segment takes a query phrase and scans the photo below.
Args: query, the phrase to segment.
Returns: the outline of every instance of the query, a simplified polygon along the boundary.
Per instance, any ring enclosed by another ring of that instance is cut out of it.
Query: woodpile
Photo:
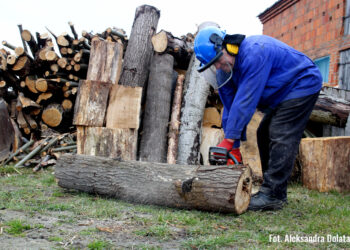
[[[75,101],[78,90],[80,80],[86,79],[89,62],[91,46],[94,41],[110,41],[126,46],[128,39],[123,30],[115,28],[108,28],[102,33],[94,34],[90,32],[83,31],[81,36],[78,35],[73,24],[69,22],[71,34],[65,32],[58,36],[48,29],[48,33],[40,34],[37,31],[34,35],[28,30],[24,29],[19,25],[20,33],[23,43],[23,47],[17,47],[12,45],[6,41],[1,42],[4,48],[0,50],[0,97],[4,98],[8,105],[10,116],[16,123],[26,138],[40,138],[40,132],[48,127],[63,133],[71,131],[75,129],[72,122]]]

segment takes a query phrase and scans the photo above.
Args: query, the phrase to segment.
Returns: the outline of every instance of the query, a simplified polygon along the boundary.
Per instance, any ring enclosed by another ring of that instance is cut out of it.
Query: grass
[[[82,219],[122,221],[124,226],[119,230],[126,230],[131,236],[142,240],[135,245],[135,249],[156,249],[163,248],[167,242],[176,242],[179,248],[193,249],[242,248],[304,248],[310,249],[329,248],[337,249],[350,247],[350,243],[334,242],[319,242],[311,243],[285,242],[285,235],[300,236],[309,236],[345,235],[350,237],[350,193],[340,194],[336,192],[322,193],[308,190],[297,184],[290,185],[288,191],[289,204],[282,210],[265,212],[247,212],[239,216],[224,214],[182,210],[152,206],[134,205],[118,200],[95,196],[79,192],[63,190],[57,186],[51,169],[34,174],[29,170],[21,169],[22,175],[12,172],[0,175],[0,208],[7,210],[20,211],[32,216],[39,214],[59,213],[57,227],[63,224],[75,225],[78,220]],[[108,238],[109,232],[102,232],[93,227],[88,227],[77,233],[81,236],[89,237],[88,249],[111,249],[113,245]],[[41,227],[37,225],[31,226],[23,221],[4,221],[3,225],[6,233],[10,235],[23,235],[27,230]],[[62,241],[62,236],[53,236],[48,241],[57,242]],[[272,242],[272,237],[280,237],[281,242],[277,243]],[[153,241],[153,245],[148,245],[143,242]]]

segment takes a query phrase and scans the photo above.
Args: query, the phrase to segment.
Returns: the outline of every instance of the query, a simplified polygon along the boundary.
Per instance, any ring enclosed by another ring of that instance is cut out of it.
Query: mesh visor
[[[215,66],[213,65],[201,73],[200,74],[201,76],[205,78],[208,83],[216,90],[220,88],[226,84],[232,77],[233,72],[231,68],[229,69],[231,69],[229,73],[227,73],[221,70],[218,71],[218,77],[217,75],[217,71]]]

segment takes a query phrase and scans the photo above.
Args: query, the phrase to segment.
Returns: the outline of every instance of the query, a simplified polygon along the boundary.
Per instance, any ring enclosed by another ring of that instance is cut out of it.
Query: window
[[[323,80],[323,82],[328,82],[329,68],[330,57],[328,56],[320,58],[319,58],[314,61],[316,65],[317,65],[321,73]]]

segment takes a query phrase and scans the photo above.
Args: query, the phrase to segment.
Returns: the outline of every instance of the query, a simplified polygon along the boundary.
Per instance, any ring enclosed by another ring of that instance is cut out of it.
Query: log
[[[216,107],[209,107],[204,110],[203,125],[203,126],[210,127],[216,127],[220,128],[221,126],[221,116],[219,112]]]
[[[341,137],[304,138],[300,141],[299,154],[302,167],[302,181],[304,186],[310,189],[317,190],[321,192],[328,192],[332,190],[335,190],[339,192],[346,192],[350,191],[350,136],[344,136]]]
[[[171,114],[171,118],[169,126],[168,141],[167,162],[169,164],[176,164],[177,155],[178,143],[178,137],[180,125],[181,106],[183,89],[183,84],[185,77],[183,74],[179,74],[178,76],[176,85],[174,95]]]
[[[174,59],[170,54],[165,54],[161,55],[155,54],[152,59],[150,67],[150,73],[148,82],[146,102],[145,103],[145,112],[143,120],[143,126],[140,144],[140,160],[154,162],[166,162],[167,148],[167,136],[171,105],[171,97]]]
[[[149,66],[153,52],[151,38],[154,34],[157,29],[157,26],[160,15],[160,11],[152,6],[147,5],[143,5],[136,8],[135,18],[133,24],[124,59],[122,72],[120,80],[120,85],[134,86],[143,87],[147,79],[149,70]]]
[[[180,164],[195,165],[199,163],[200,157],[200,134],[202,125],[202,121],[207,98],[209,94],[209,85],[203,77],[198,73],[197,69],[200,64],[193,53],[188,69],[184,86],[184,94],[181,113],[182,111],[179,139],[178,154],[177,163]],[[206,23],[199,25],[202,28],[206,27]]]
[[[113,197],[133,203],[149,204],[184,209],[194,209],[226,213],[243,214],[246,210],[250,201],[252,183],[250,169],[242,165],[235,167],[201,166],[173,165],[135,161],[124,161],[120,162],[115,160],[102,157],[97,157],[78,155],[65,154],[60,157],[55,168],[55,176],[58,180],[58,185],[64,188]]]
[[[3,160],[7,158],[7,157],[11,152],[11,147],[14,140],[15,135],[14,134],[15,132],[9,117],[7,106],[6,102],[1,98],[0,99],[0,150],[0,162]]]
[[[111,83],[106,82],[94,81],[87,80],[85,81],[81,81],[77,95],[76,104],[75,103],[73,125],[95,126],[100,127],[104,126],[106,110],[107,106],[109,92],[111,87]]]
[[[186,41],[179,38],[175,37],[169,32],[162,30],[159,33],[155,34],[152,38],[152,43],[154,50],[155,51],[159,53],[168,53],[172,55],[174,57],[175,61],[175,67],[178,68],[183,69],[187,69],[189,65],[193,51],[194,50],[190,47],[189,47],[187,42]]]
[[[108,82],[113,84],[117,84],[119,80],[120,76],[123,53],[123,46],[117,43],[102,41],[93,41],[91,51],[87,75],[85,79],[95,81]]]
[[[64,111],[60,104],[55,103],[51,103],[43,110],[42,117],[41,117],[43,122],[49,126],[52,127],[56,127],[60,125],[63,119],[63,115]]]
[[[137,130],[133,129],[112,128],[100,127],[91,127],[77,126],[77,153],[80,154],[96,156],[101,156],[113,158],[117,158],[125,160],[135,160],[137,152]]]
[[[31,64],[30,59],[26,56],[22,56],[18,58],[16,62],[12,68],[12,69],[15,73],[17,75],[21,77],[25,77],[26,76],[30,73],[31,67],[30,68]]]
[[[346,126],[347,122],[350,112],[350,103],[344,100],[333,98],[329,96],[320,95],[310,116],[310,120],[320,123],[331,125],[343,128]]]
[[[39,49],[38,45],[33,36],[28,30],[24,30],[21,32],[21,36],[24,41],[26,41],[32,53],[32,54],[34,58],[36,54],[39,50]]]

